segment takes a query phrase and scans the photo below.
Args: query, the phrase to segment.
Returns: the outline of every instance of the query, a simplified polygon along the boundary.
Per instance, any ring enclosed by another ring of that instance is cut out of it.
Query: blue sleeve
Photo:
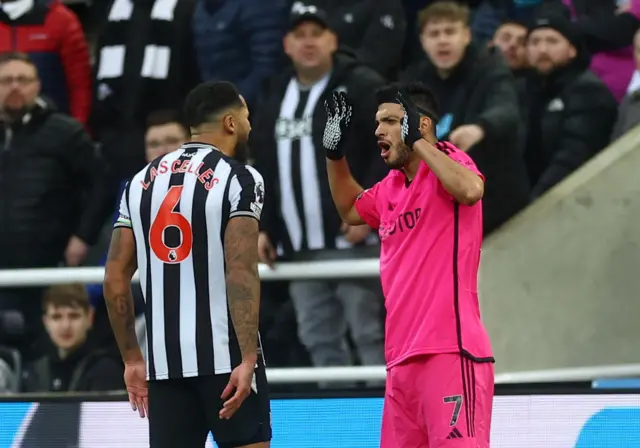
[[[247,37],[250,54],[252,69],[247,77],[238,81],[238,88],[250,103],[256,100],[263,80],[274,73],[279,64],[282,54],[282,41],[286,27],[285,23],[286,11],[281,1],[256,1],[249,7],[243,8],[241,23],[242,34]]]

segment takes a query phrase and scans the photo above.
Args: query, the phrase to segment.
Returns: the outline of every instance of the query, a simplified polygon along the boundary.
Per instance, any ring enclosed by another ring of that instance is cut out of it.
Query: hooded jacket
[[[617,114],[617,103],[609,89],[594,73],[589,70],[590,58],[583,45],[579,45],[577,56],[566,66],[558,68],[548,75],[534,75],[529,78],[527,88],[529,114],[525,158],[529,175],[532,185],[532,199],[536,198],[558,183],[608,145]]]
[[[523,124],[520,117],[518,97],[514,85],[514,78],[501,56],[471,44],[467,49],[464,57],[448,78],[444,79],[438,75],[436,67],[426,58],[407,69],[401,76],[402,81],[418,81],[426,83],[431,89],[438,100],[441,118],[438,127],[438,139],[447,140],[451,132],[460,126],[474,124],[480,126],[485,134],[483,140],[469,149],[468,153],[486,178],[483,202],[484,233],[489,234],[521,209],[528,204],[529,188],[525,166],[522,158],[523,146]]]

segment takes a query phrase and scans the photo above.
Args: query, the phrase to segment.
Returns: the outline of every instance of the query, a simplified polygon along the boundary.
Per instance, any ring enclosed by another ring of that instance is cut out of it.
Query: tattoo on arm
[[[134,304],[131,289],[131,279],[136,269],[135,248],[132,232],[128,229],[116,228],[113,232],[105,269],[104,294],[110,322],[122,357],[125,362],[140,361],[142,356],[135,331],[135,323]]]
[[[258,222],[252,217],[235,217],[229,221],[224,238],[224,247],[226,266],[226,281],[229,309],[243,359],[251,359],[257,356],[260,292],[260,283],[258,273]]]

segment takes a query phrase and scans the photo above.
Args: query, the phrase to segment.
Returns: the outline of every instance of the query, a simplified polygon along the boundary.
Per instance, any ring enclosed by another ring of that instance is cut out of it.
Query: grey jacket
[[[611,140],[615,141],[640,123],[640,90],[636,90],[636,91],[626,94],[623,99],[619,107],[618,117],[613,130]]]

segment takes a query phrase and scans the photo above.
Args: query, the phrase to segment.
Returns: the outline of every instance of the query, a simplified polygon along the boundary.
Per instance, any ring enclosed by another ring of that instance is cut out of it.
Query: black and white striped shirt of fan
[[[230,219],[237,216],[248,216],[260,220],[264,201],[264,185],[262,176],[254,169],[237,162],[211,146],[198,143],[187,143],[177,150],[155,160],[134,176],[125,189],[121,202],[119,216],[115,226],[131,228],[135,236],[140,283],[145,300],[145,313],[148,341],[148,379],[156,380],[228,373],[241,362],[241,354],[229,313],[225,280],[224,233]]]

